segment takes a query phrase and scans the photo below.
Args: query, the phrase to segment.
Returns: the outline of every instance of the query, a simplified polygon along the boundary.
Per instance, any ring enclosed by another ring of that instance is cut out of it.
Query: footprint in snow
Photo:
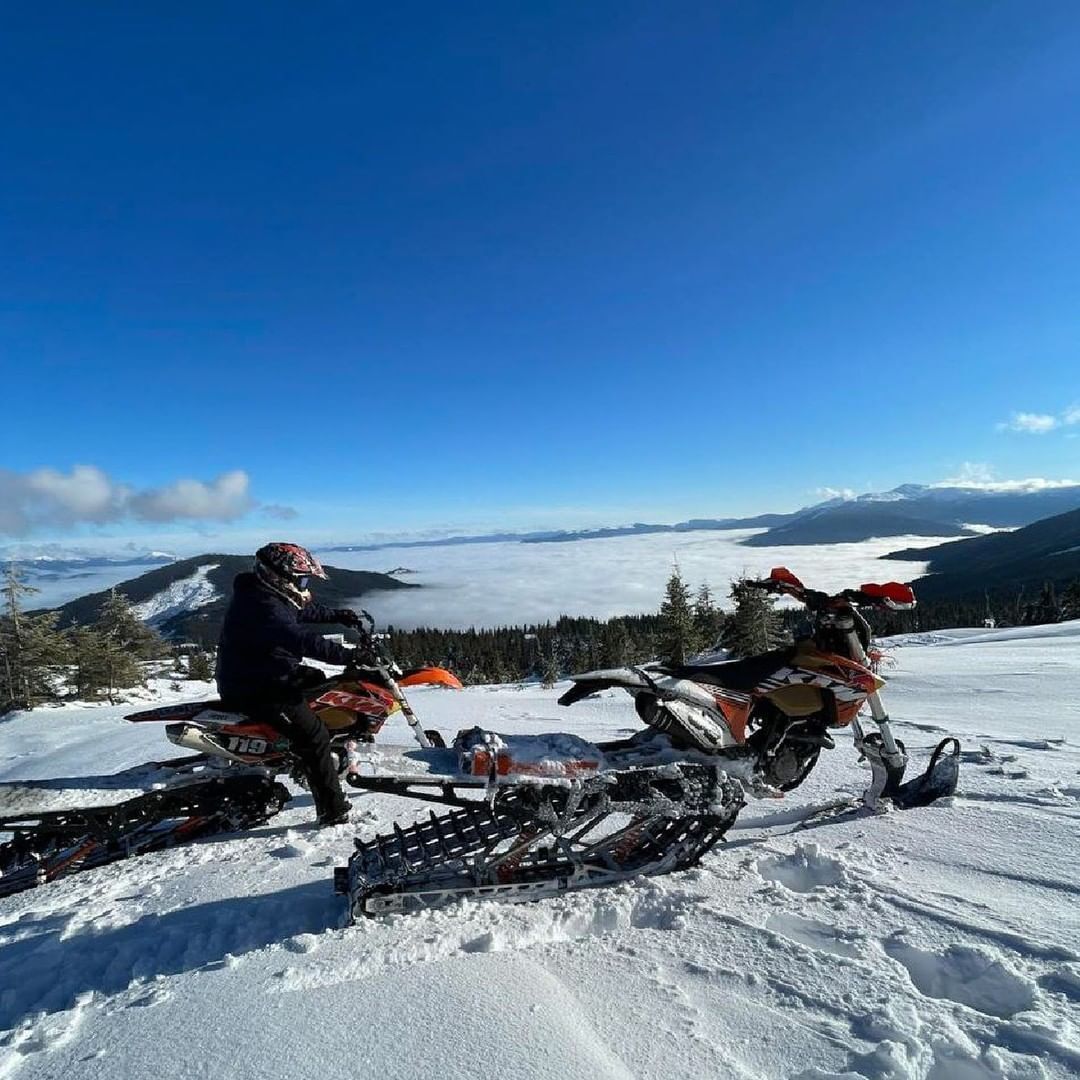
[[[766,929],[790,939],[816,951],[826,952],[838,956],[852,958],[859,958],[863,953],[856,933],[846,932],[818,921],[787,913],[775,913],[769,916],[765,924]]]
[[[954,944],[939,952],[923,951],[895,936],[882,941],[885,953],[904,967],[915,987],[925,996],[956,1002],[988,1015],[1006,1019],[1029,1008],[1034,1004],[1036,991],[1034,983],[1008,966],[1000,957],[985,948]]]
[[[170,992],[163,988],[153,988],[129,1002],[127,1008],[141,1008],[152,1007],[167,1001],[172,996]]]
[[[777,883],[792,891],[807,893],[821,887],[841,885],[848,879],[843,863],[822,853],[816,844],[797,845],[794,852],[788,855],[759,858],[755,865],[757,871],[765,880]]]
[[[1061,994],[1074,1002],[1080,1003],[1080,965],[1068,965],[1056,971],[1048,973],[1039,978],[1038,982],[1040,987],[1050,992]]]

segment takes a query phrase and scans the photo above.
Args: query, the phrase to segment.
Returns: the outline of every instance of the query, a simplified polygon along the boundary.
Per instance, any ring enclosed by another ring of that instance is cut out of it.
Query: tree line
[[[390,651],[405,668],[433,664],[450,668],[467,684],[519,681],[538,677],[548,685],[567,674],[656,660],[679,664],[698,654],[724,649],[733,657],[751,656],[780,646],[810,633],[810,621],[803,607],[776,607],[773,598],[746,578],[733,581],[729,590],[730,610],[721,610],[708,583],[694,590],[675,569],[668,581],[656,615],[620,616],[605,620],[564,616],[553,622],[482,630],[388,629]],[[998,627],[1047,623],[1080,618],[1080,579],[1057,596],[1051,582],[1035,593],[996,593],[977,598],[920,601],[912,611],[866,610],[865,614],[876,637],[994,623]]]
[[[499,683],[538,679],[548,686],[567,674],[656,660],[680,665],[697,655],[723,649],[734,657],[753,655],[778,647],[809,632],[809,621],[803,608],[777,608],[772,597],[745,578],[730,584],[730,611],[721,610],[708,583],[692,589],[676,567],[668,581],[657,613],[604,619],[564,616],[550,623],[487,629],[387,628],[389,651],[404,668],[433,664],[448,667],[468,684]],[[148,662],[173,658],[173,678],[213,679],[213,656],[198,647],[183,648],[167,642],[137,617],[125,595],[113,590],[92,624],[58,628],[58,612],[25,613],[23,598],[36,591],[23,582],[14,564],[5,571],[0,610],[0,715],[12,708],[25,708],[66,698],[113,700],[121,690],[145,683]],[[922,601],[912,612],[872,610],[866,613],[876,636],[968,626],[1038,624],[1080,618],[1080,583],[1077,579],[1058,596],[1051,582],[1034,593],[986,593],[983,598]]]
[[[201,651],[183,654],[138,618],[125,595],[113,589],[92,624],[58,628],[59,612],[26,613],[24,599],[38,591],[24,582],[15,563],[5,569],[0,607],[0,715],[14,708],[25,709],[66,698],[89,700],[105,698],[112,702],[120,691],[145,683],[146,662],[173,658],[173,675],[208,679],[212,677],[212,660]]]

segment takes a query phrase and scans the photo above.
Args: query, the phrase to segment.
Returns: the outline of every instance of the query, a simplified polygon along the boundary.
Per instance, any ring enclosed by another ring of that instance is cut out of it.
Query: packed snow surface
[[[354,797],[355,825],[315,831],[304,792],[278,817],[251,834],[220,837],[87,873],[0,901],[0,1077],[111,1080],[212,1077],[303,1080],[441,1078],[739,1078],[743,1080],[1029,1080],[1080,1076],[1080,622],[1033,632],[945,632],[897,647],[884,694],[916,766],[946,732],[961,736],[965,759],[958,795],[918,811],[836,813],[837,797],[860,791],[867,778],[845,733],[803,786],[781,802],[752,802],[724,844],[688,872],[521,906],[467,903],[443,911],[342,925],[345,904],[331,889],[332,867],[345,862],[353,841],[428,810],[385,794]],[[51,708],[0,720],[0,811],[111,800],[146,778],[139,764],[174,752],[154,725],[125,725],[122,706]],[[449,734],[474,725],[512,734],[565,730],[593,742],[619,737],[638,727],[629,698],[612,690],[564,711],[554,704],[558,692],[531,686],[413,691],[413,702],[425,723]],[[409,740],[403,722],[384,730],[387,743]],[[177,697],[161,684],[159,701]],[[187,697],[208,689],[187,683]]]

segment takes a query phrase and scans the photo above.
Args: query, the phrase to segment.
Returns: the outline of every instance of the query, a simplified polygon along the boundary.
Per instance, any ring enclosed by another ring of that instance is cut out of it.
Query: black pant
[[[325,681],[325,675],[312,669],[302,668],[301,672],[313,672],[311,677],[299,676],[294,686],[275,688],[256,698],[228,704],[240,709],[252,719],[269,725],[289,739],[292,751],[299,760],[307,777],[318,815],[334,815],[346,808],[347,804],[330,751],[330,738],[328,730],[307,704],[307,695],[301,686]]]

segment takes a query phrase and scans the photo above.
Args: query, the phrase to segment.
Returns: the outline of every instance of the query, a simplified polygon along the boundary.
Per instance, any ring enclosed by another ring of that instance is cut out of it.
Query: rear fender
[[[560,705],[570,705],[594,693],[614,687],[622,688],[633,696],[642,691],[646,691],[662,701],[682,701],[712,711],[717,709],[716,699],[703,687],[694,681],[660,673],[653,674],[642,669],[625,668],[586,673],[572,677],[575,685],[558,699]]]
[[[124,719],[132,723],[179,722],[192,719],[206,710],[215,710],[220,709],[221,701],[210,699],[196,702],[181,702],[140,711],[125,715]]]
[[[602,670],[572,676],[573,686],[557,700],[560,705],[569,706],[586,697],[604,690],[617,687],[622,688],[632,695],[641,690],[652,689],[652,685],[647,677],[639,670],[630,668]]]

